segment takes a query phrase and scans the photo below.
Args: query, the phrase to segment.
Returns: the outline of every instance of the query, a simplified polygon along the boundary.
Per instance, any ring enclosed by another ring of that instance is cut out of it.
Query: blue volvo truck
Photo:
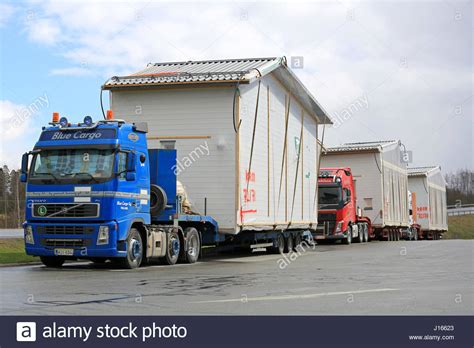
[[[111,260],[127,268],[135,268],[147,261],[158,258],[171,265],[180,260],[194,264],[199,257],[202,244],[212,244],[223,240],[218,233],[218,224],[212,217],[199,215],[182,214],[180,201],[176,194],[177,180],[173,167],[176,163],[176,150],[148,150],[146,140],[147,124],[128,124],[120,120],[109,119],[93,123],[91,116],[86,116],[83,123],[73,124],[55,114],[49,126],[44,127],[33,150],[24,154],[22,159],[21,180],[27,183],[26,193],[27,206],[24,226],[26,254],[40,256],[42,262],[48,267],[59,267],[68,259],[87,259],[99,263]]]
[[[24,224],[25,250],[27,254],[41,257],[42,262],[49,267],[59,267],[67,260],[87,259],[100,264],[110,260],[126,268],[136,268],[149,261],[158,259],[171,266],[179,261],[193,263],[201,256],[202,244],[222,247],[267,248],[277,253],[294,251],[303,239],[312,240],[310,232],[297,230],[243,231],[237,235],[219,233],[218,222],[210,216],[184,212],[180,197],[177,193],[177,179],[175,169],[177,154],[175,149],[148,149],[146,140],[147,128],[146,123],[131,124],[114,118],[109,111],[106,119],[94,123],[90,116],[86,116],[83,122],[74,124],[54,113],[53,120],[42,132],[32,151],[24,154],[22,160],[21,181],[26,183],[26,220]],[[285,240],[299,240],[298,244],[286,245]]]

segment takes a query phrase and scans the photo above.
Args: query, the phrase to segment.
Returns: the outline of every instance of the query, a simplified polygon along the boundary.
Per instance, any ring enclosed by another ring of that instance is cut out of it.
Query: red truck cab
[[[354,241],[363,243],[368,241],[372,234],[371,227],[371,223],[369,218],[361,216],[356,205],[356,191],[352,174],[351,169],[347,167],[343,168],[321,168],[318,178],[318,227],[314,236],[315,240],[319,242],[340,240],[345,244],[350,244]]]

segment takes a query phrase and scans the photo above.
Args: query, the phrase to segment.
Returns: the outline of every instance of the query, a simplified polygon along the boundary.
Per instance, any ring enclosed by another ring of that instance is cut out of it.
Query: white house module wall
[[[355,182],[358,207],[362,209],[364,215],[370,218],[375,228],[392,227],[407,227],[409,223],[408,188],[406,165],[402,163],[398,141],[388,142],[352,144],[346,144],[339,147],[329,148],[322,158],[322,167],[351,167]]]
[[[256,101],[259,87],[258,83],[239,87],[241,91],[240,108],[239,169],[240,187],[238,223],[245,229],[264,229],[276,227],[281,228],[311,228],[317,225],[316,175],[318,155],[317,140],[317,122],[279,81],[270,74],[261,79],[257,118],[255,122]],[[251,158],[253,141],[253,154]]]
[[[446,184],[439,167],[428,167],[426,168],[410,168],[408,180],[410,192],[415,193],[416,201],[416,222],[420,225],[422,230],[429,231],[445,231],[448,229],[447,218]]]
[[[204,202],[207,198],[207,213],[215,218],[223,231],[234,231],[236,214],[235,203],[235,134],[232,123],[233,88],[178,88],[180,89],[146,90],[120,90],[112,92],[111,107],[116,118],[123,119],[129,122],[147,122],[149,127],[148,140],[149,148],[161,148],[160,141],[175,140],[178,157],[178,179],[182,182],[195,209],[200,213],[204,214]]]
[[[243,229],[256,230],[299,228],[317,228],[317,198],[316,194],[318,157],[317,124],[331,123],[328,116],[311,94],[288,68],[284,57],[267,58],[233,59],[190,62],[175,62],[151,64],[138,73],[109,79],[102,87],[111,91],[111,107],[116,118],[132,122],[147,122],[149,126],[148,140],[150,148],[163,148],[162,141],[175,140],[178,153],[178,178],[184,185],[195,209],[200,213],[204,213],[204,201],[207,200],[207,214],[215,218],[221,232],[234,234]],[[258,95],[258,111],[255,115]]]

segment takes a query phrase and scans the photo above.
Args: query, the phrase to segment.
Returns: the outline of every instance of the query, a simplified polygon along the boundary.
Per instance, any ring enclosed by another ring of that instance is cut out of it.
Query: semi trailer
[[[321,167],[338,168],[350,168],[357,197],[357,208],[361,209],[361,215],[367,217],[371,223],[372,233],[368,239],[391,240],[400,240],[403,229],[409,228],[408,183],[406,164],[402,161],[401,144],[399,140],[347,143],[340,146],[326,148],[321,159]]]
[[[275,252],[293,251],[305,236],[305,230],[295,228],[243,231],[233,236],[220,231],[218,221],[211,216],[200,214],[184,209],[185,195],[177,193],[177,151],[173,149],[148,149],[146,136],[148,129],[146,123],[127,123],[123,120],[113,119],[112,112],[108,111],[106,120],[95,122],[88,115],[82,123],[72,124],[55,113],[49,126],[44,127],[33,150],[22,157],[21,181],[27,183],[26,193],[27,206],[24,227],[26,254],[38,256],[47,267],[60,267],[67,259],[85,259],[100,263],[111,260],[126,268],[138,268],[142,263],[156,259],[172,265],[180,260],[190,263],[198,261],[202,245],[214,245],[256,248],[268,248]]]
[[[60,257],[82,257],[101,262],[105,259],[126,258],[136,245],[143,258],[164,257],[168,263],[174,263],[177,255],[186,260],[188,249],[198,256],[201,245],[237,246],[250,249],[264,247],[277,252],[289,251],[317,227],[317,177],[321,147],[318,137],[318,126],[332,123],[327,113],[288,67],[285,57],[176,62],[150,64],[143,70],[127,76],[114,76],[104,83],[101,91],[109,91],[111,113],[115,118],[96,122],[93,129],[83,130],[83,124],[72,127],[56,122],[44,130],[34,150],[30,153],[32,168],[28,171],[27,155],[24,159],[23,177],[27,184],[29,209],[25,226],[28,253],[42,256],[46,263],[61,263]],[[88,172],[86,165],[80,164],[83,156],[91,157],[91,148],[110,146],[105,153],[93,153],[93,159],[109,165],[107,179]],[[58,161],[59,170],[49,169],[43,174],[36,173],[35,167],[42,155]],[[77,209],[90,209],[87,216],[70,217],[78,213],[74,205],[81,204]],[[50,215],[47,204],[60,211],[71,208],[65,213]],[[161,202],[163,211],[159,215],[152,208],[156,203]],[[136,267],[140,262],[123,261],[127,267]],[[196,238],[188,238],[189,232],[200,237],[196,248]],[[68,163],[75,163],[75,171],[69,172]],[[88,254],[83,256],[79,250],[87,246]],[[57,138],[47,139],[49,132],[55,132]],[[45,213],[39,217],[37,210],[40,205]],[[140,131],[141,126],[146,123],[148,132]],[[83,134],[78,140],[74,135],[77,130]],[[122,147],[129,155],[122,154]]]
[[[408,168],[408,186],[412,197],[413,205],[411,213],[413,221],[411,229],[416,235],[416,239],[425,239],[436,240],[441,238],[443,233],[448,230],[447,217],[447,208],[446,183],[444,179],[439,166],[432,166],[430,167],[422,167]]]
[[[370,217],[362,216],[361,210],[358,205],[358,196],[350,168],[346,167],[344,168],[321,168],[318,181],[318,227],[313,235],[315,240],[319,243],[341,240],[345,244],[350,244],[354,241],[360,243],[368,242],[370,238],[374,238]]]

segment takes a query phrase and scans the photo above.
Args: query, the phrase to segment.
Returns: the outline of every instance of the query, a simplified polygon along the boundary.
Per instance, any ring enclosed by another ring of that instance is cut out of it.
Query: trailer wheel
[[[271,248],[271,252],[275,254],[283,254],[285,249],[285,239],[282,233],[279,233],[277,237],[276,238],[275,243],[276,245],[272,247]]]
[[[298,249],[302,242],[302,238],[300,233],[297,233],[295,237],[294,243],[294,247],[293,249],[296,253],[298,250]]]
[[[289,252],[293,251],[294,247],[294,243],[293,238],[291,234],[290,233],[286,239],[286,241],[284,251],[285,253],[289,253]]]
[[[119,264],[124,268],[133,269],[140,267],[143,259],[143,242],[141,236],[139,232],[136,228],[131,228],[129,234],[127,238],[127,256],[118,260]]]
[[[168,234],[167,247],[166,254],[164,258],[163,259],[165,263],[169,265],[173,265],[177,263],[180,254],[181,248],[181,242],[178,233],[174,231],[173,231]]]
[[[65,259],[60,257],[42,256],[40,256],[40,259],[43,264],[47,267],[54,268],[59,268],[62,266],[65,261]]]
[[[192,227],[188,227],[190,228],[185,229],[186,240],[186,244],[185,261],[190,264],[194,263],[198,260],[201,248],[199,234],[196,228]]]

